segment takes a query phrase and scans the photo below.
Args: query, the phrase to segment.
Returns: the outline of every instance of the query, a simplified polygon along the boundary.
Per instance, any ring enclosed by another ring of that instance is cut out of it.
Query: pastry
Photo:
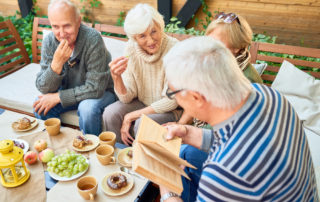
[[[134,157],[133,156],[133,154],[132,150],[130,150],[127,152],[127,156],[130,158]]]
[[[126,176],[125,176],[121,174],[117,173],[118,174],[114,174],[108,177],[107,182],[107,184],[111,189],[116,190],[121,189],[121,188],[126,186],[127,185],[127,181]]]
[[[31,127],[31,123],[32,123],[29,118],[24,117],[24,118],[18,120],[17,129],[22,130],[26,129],[30,127]]]
[[[73,142],[73,146],[77,148],[81,149],[87,145],[93,144],[92,143],[92,141],[87,139],[86,137],[82,136],[78,135],[80,136],[78,136],[75,138],[74,138]]]

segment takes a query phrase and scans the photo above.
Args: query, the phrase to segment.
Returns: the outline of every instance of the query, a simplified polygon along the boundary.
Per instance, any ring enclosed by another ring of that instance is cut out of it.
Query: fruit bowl
[[[77,178],[81,176],[88,170],[89,166],[89,161],[83,155],[77,154],[74,152],[67,151],[67,152],[54,157],[47,164],[47,170],[49,174],[53,179],[61,181],[69,181]]]

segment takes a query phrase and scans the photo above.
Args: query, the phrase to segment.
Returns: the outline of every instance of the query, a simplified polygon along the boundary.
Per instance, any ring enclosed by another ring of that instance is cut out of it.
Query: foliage
[[[87,7],[85,6],[84,5],[80,11],[83,15],[84,14],[83,20],[86,22],[92,23],[96,23],[98,22],[94,20],[94,13],[93,15],[94,8],[98,8],[100,6],[101,2],[102,1],[96,0],[80,0],[81,3],[86,2],[84,3],[89,3],[89,9],[85,8]]]
[[[194,29],[194,27],[187,29],[183,27],[179,27],[179,24],[181,24],[181,21],[178,21],[178,18],[174,17],[173,16],[170,20],[170,23],[167,24],[165,28],[165,32],[181,34],[187,34],[200,36],[198,35],[204,35],[204,31],[202,31]]]
[[[34,5],[30,12],[27,16],[23,18],[21,17],[21,13],[18,11],[17,10],[15,15],[6,17],[0,16],[0,22],[8,20],[8,19],[11,20],[18,32],[22,40],[30,58],[31,60],[32,52],[32,34],[33,20],[36,15],[39,11],[40,10],[38,6],[36,6],[37,1],[35,0],[33,0],[33,5]]]
[[[118,26],[122,26],[123,27],[125,19],[126,13],[125,11],[120,11],[119,17],[118,17],[116,25]]]

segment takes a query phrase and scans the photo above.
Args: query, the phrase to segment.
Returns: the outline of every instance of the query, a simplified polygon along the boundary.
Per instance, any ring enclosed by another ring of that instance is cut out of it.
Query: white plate
[[[133,149],[131,148],[133,147],[129,147],[125,148],[120,151],[119,152],[117,156],[118,162],[121,165],[127,167],[132,167],[132,158],[130,158],[127,154],[128,151]]]
[[[24,149],[23,150],[24,154],[29,150],[29,146],[28,142],[24,141],[26,140],[18,139],[11,139],[17,142],[25,144],[24,145]]]
[[[130,191],[132,188],[134,184],[134,180],[133,177],[128,174],[121,171],[115,171],[117,172],[113,172],[106,175],[101,182],[101,186],[103,191],[106,195],[113,196],[118,196],[123,195]],[[119,173],[125,176],[126,176],[127,180],[127,186],[123,187],[118,190],[114,190],[110,188],[107,184],[107,181],[108,177],[114,174],[118,174]]]
[[[90,151],[96,148],[99,144],[99,137],[95,136],[97,135],[92,135],[88,134],[84,136],[87,138],[87,139],[92,141],[92,144],[88,145],[87,145],[82,148],[81,149],[73,146],[73,142],[71,142],[71,143],[73,150],[80,152],[85,152]]]
[[[37,119],[33,119],[35,120],[31,120],[32,122],[29,128],[24,129],[20,129],[16,128],[18,127],[18,122],[13,122],[12,125],[12,129],[17,132],[23,132],[28,131],[34,128],[38,125],[38,123]]]
[[[89,161],[87,158],[86,161],[88,164],[88,165],[87,169],[82,172],[79,173],[70,177],[71,178],[66,177],[62,177],[52,172],[50,172],[48,171],[49,174],[51,178],[52,178],[58,181],[70,181],[78,178],[84,174],[88,170],[89,166]]]

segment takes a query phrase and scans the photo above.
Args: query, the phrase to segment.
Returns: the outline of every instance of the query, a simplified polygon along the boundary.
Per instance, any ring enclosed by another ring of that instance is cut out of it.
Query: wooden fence
[[[300,45],[308,47],[320,48],[320,0],[236,0],[206,0],[209,10],[213,13],[214,11],[235,12],[245,17],[253,29],[254,33],[266,33],[267,35],[278,36],[277,43],[283,43],[293,45]],[[115,24],[121,11],[127,11],[138,3],[147,3],[157,8],[157,0],[100,0],[103,4],[98,8],[93,11],[96,20],[102,23]],[[0,15],[13,15],[18,8],[17,0],[2,0],[0,4]],[[177,14],[187,0],[172,0],[173,15]],[[38,0],[37,4],[40,8],[40,15],[46,15],[47,11],[47,6],[50,0]],[[200,7],[195,16],[199,19],[203,19],[205,16]],[[78,4],[81,8],[80,0],[74,0],[76,4]],[[188,27],[194,26],[194,22],[190,22]]]

